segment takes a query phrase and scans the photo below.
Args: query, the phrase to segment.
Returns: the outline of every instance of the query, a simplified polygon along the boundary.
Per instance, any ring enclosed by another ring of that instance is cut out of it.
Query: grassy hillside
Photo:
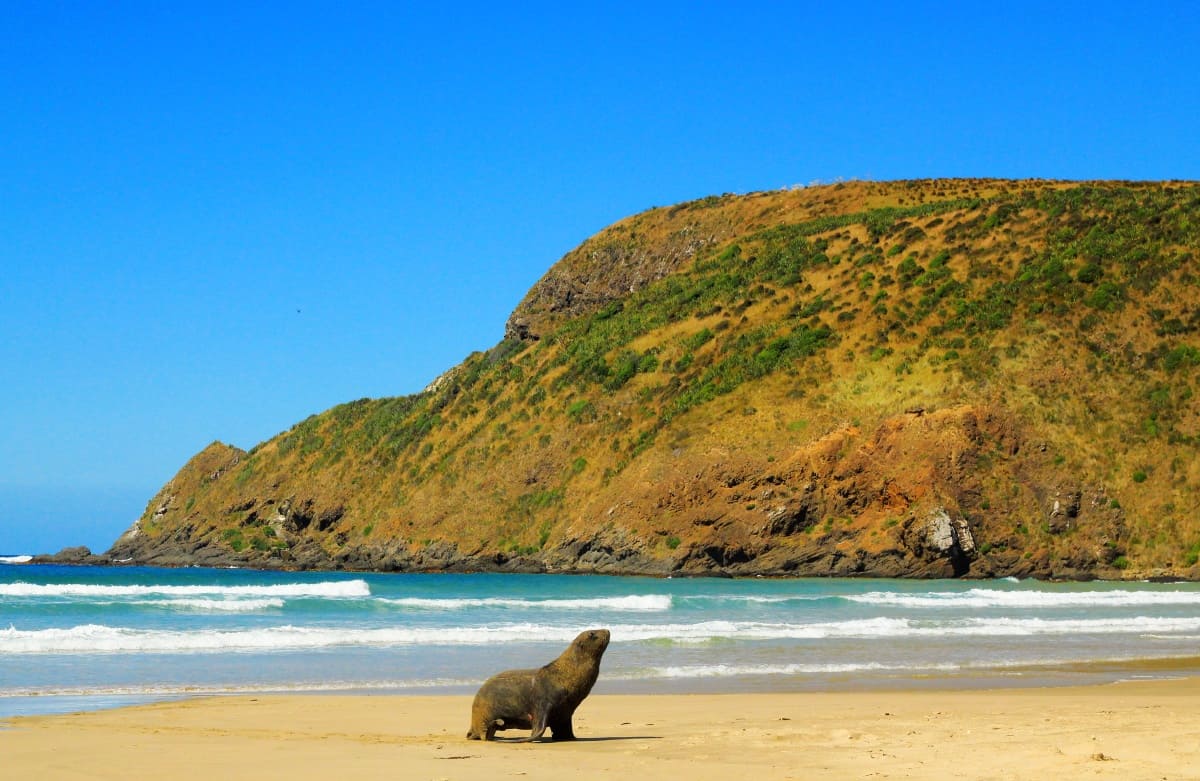
[[[500,345],[470,356],[416,396],[354,401],[313,416],[247,452],[215,443],[184,467],[109,554],[160,563],[237,561],[267,566],[797,574],[1118,576],[1200,575],[1200,465],[1195,458],[1200,422],[1196,388],[1200,358],[1200,185],[956,180],[845,184],[705,199],[644,212],[605,229],[560,260],[517,306]]]

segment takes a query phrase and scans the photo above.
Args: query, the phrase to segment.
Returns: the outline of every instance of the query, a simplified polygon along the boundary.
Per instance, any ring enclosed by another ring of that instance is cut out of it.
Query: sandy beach
[[[319,779],[344,778],[481,779],[596,779],[617,777],[671,779],[914,779],[1200,779],[1200,678],[1061,688],[943,691],[701,695],[597,695],[586,700],[575,717],[578,741],[562,743],[483,743],[465,740],[470,698],[457,696],[319,695],[209,697],[89,713],[9,719],[0,726],[0,753],[8,777],[58,779]]]

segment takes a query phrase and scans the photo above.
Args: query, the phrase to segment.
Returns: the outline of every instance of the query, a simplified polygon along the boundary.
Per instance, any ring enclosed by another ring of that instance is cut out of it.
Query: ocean
[[[584,628],[605,627],[613,633],[595,692],[793,691],[895,687],[1047,685],[1177,675],[1193,669],[1200,654],[1200,584],[804,579],[789,580],[667,579],[550,575],[379,574],[35,565],[0,556],[0,716],[100,708],[147,700],[220,693],[305,692],[470,693],[490,674],[506,668],[536,666],[551,660]]]

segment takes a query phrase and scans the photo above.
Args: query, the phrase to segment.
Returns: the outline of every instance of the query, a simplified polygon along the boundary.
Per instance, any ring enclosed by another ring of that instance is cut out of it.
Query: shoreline
[[[1200,656],[1165,658],[1141,658],[957,671],[938,670],[929,672],[865,677],[851,672],[841,676],[751,676],[665,681],[661,679],[606,679],[602,676],[592,696],[672,697],[677,696],[718,696],[888,694],[1063,689],[1200,678]],[[102,711],[167,702],[217,698],[260,697],[369,697],[448,698],[472,696],[482,681],[441,684],[381,685],[372,682],[322,683],[287,685],[190,685],[42,691],[0,691],[0,724],[9,719]]]
[[[0,565],[16,566],[48,566],[182,570],[196,569],[231,570],[271,573],[319,573],[357,575],[552,575],[661,579],[778,580],[782,581],[839,578],[854,580],[896,580],[918,582],[945,580],[983,583],[1001,580],[1012,580],[1051,584],[1105,583],[1110,584],[1152,583],[1161,585],[1200,583],[1200,577],[1160,568],[1130,572],[1119,578],[1102,577],[1092,571],[1075,577],[1041,577],[1037,575],[998,572],[987,575],[944,577],[863,572],[834,575],[820,574],[797,574],[782,571],[734,572],[719,566],[708,570],[666,571],[659,568],[641,569],[584,569],[548,568],[544,564],[480,567],[473,561],[472,566],[452,566],[435,569],[408,569],[302,566],[269,566],[265,563],[231,559],[225,563],[212,561],[181,563],[106,558],[104,554],[91,554],[77,558],[60,558],[61,553],[28,555],[28,561],[0,561]]]
[[[964,690],[715,694],[592,694],[575,714],[577,741],[565,743],[483,743],[465,740],[470,695],[248,695],[201,697],[87,713],[0,719],[0,751],[15,778],[27,773],[58,778],[281,778],[378,777],[402,769],[405,777],[473,780],[518,775],[528,779],[557,778],[567,774],[586,780],[610,777],[618,773],[705,781],[745,776],[767,781],[789,778],[912,778],[1041,779],[1054,776],[1142,779],[1193,778],[1200,751],[1194,736],[1200,732],[1200,675],[1176,680],[1139,681],[1085,686]]]

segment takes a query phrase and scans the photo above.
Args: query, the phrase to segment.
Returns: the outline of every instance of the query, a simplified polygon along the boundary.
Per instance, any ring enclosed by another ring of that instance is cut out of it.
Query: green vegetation
[[[567,414],[573,421],[578,422],[593,420],[595,417],[595,407],[589,400],[583,399],[573,402],[567,409]]]
[[[226,541],[235,552],[240,552],[246,548],[247,543],[241,530],[237,528],[231,528],[225,530],[222,534],[222,539]]]

